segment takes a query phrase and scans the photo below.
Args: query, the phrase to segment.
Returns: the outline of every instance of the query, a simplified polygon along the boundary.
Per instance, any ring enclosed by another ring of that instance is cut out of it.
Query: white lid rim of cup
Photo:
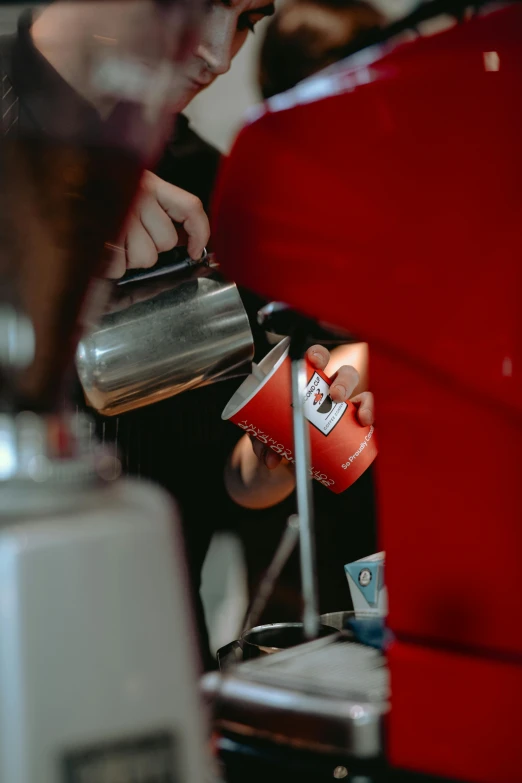
[[[267,371],[263,378],[259,380],[247,397],[241,396],[241,390],[246,384],[250,385],[255,377],[253,373],[248,376],[239,387],[228,402],[221,415],[222,420],[228,420],[239,412],[250,402],[273,375],[285,360],[288,355],[290,339],[286,336],[283,340],[273,347],[271,351],[263,358],[259,364],[259,368]]]

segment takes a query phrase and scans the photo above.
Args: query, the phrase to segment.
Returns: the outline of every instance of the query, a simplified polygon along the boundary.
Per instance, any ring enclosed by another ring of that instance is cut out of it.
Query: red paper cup
[[[312,463],[311,476],[336,493],[341,493],[354,483],[371,464],[378,453],[373,426],[363,427],[358,423],[355,406],[351,402],[335,403],[329,397],[330,378],[307,362],[309,371],[305,401],[305,414],[309,423]],[[293,424],[291,398],[291,363],[288,357],[289,341],[287,337],[267,355],[238,389],[223,411],[222,418],[233,422],[247,433],[254,436],[284,458],[294,463],[293,444]]]

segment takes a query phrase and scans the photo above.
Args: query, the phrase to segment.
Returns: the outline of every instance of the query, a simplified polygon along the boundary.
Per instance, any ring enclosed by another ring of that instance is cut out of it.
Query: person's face
[[[180,103],[182,109],[201,91],[214,81],[217,76],[228,72],[232,60],[242,47],[249,33],[261,19],[274,13],[274,3],[269,0],[211,0],[210,6],[199,43],[184,67],[184,76],[186,87]]]

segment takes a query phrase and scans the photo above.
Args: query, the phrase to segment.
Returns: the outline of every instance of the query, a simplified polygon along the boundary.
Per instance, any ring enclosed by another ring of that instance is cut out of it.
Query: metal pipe
[[[307,639],[313,639],[318,636],[319,626],[318,594],[316,564],[312,490],[310,466],[310,443],[308,423],[304,413],[303,403],[306,390],[306,359],[294,355],[292,359],[292,391],[294,443],[297,506],[300,534],[300,553],[302,586],[304,606],[303,617],[304,634]]]
[[[299,538],[299,521],[297,515],[292,515],[288,520],[283,535],[272,560],[256,591],[251,605],[247,611],[241,630],[241,634],[257,625],[272,594],[276,583],[280,576],[282,571],[293,552]]]

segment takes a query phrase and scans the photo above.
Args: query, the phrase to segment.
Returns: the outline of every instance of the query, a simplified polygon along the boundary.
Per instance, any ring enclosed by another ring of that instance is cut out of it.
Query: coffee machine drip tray
[[[223,674],[209,674],[203,680],[203,692],[212,707],[215,730],[219,732],[266,740],[282,745],[304,748],[324,753],[340,752],[353,758],[372,759],[382,754],[382,723],[388,710],[389,680],[385,657],[379,651],[355,642],[341,634],[318,640],[250,662],[240,664]]]

